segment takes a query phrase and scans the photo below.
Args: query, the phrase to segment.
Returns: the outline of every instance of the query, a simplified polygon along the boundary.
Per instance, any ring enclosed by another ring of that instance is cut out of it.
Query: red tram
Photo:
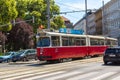
[[[37,36],[37,56],[39,60],[44,61],[61,61],[61,62],[66,59],[72,59],[76,58],[85,57],[95,56],[102,55],[107,47],[116,46],[117,44],[117,39],[108,37],[97,36],[87,35],[70,34],[62,33],[50,32],[42,30],[42,31],[39,32],[39,36]]]

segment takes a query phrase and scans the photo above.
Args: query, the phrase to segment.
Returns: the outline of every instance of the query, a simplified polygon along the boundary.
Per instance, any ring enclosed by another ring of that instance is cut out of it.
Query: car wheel
[[[106,66],[108,62],[106,61],[104,61],[104,63]]]
[[[39,58],[35,57],[35,61],[36,60]]]
[[[16,62],[16,60],[12,60],[12,62]]]
[[[25,58],[24,56],[23,61],[26,61],[26,57]]]
[[[24,56],[23,61],[29,61],[27,57],[25,57]]]
[[[7,59],[7,63],[11,62],[11,60],[9,59]]]

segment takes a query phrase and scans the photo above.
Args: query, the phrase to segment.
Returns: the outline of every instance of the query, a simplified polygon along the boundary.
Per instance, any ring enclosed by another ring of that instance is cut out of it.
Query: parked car
[[[37,60],[36,51],[35,49],[25,49],[27,50],[22,50],[18,51],[18,54],[14,56],[13,56],[12,60],[13,62],[20,61],[30,61],[28,60],[33,59]]]
[[[10,62],[12,59],[15,54],[16,56],[16,52],[6,52],[6,54],[5,52],[3,56],[0,56],[0,63],[5,62]]]
[[[104,64],[108,64],[108,62],[116,63],[120,62],[120,47],[115,47],[117,48],[107,48],[104,54],[103,58]]]

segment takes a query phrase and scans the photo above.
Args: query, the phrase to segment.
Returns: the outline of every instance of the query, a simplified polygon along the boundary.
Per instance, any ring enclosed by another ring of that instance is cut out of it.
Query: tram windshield
[[[37,47],[46,47],[50,46],[50,38],[48,37],[40,37],[37,42]]]

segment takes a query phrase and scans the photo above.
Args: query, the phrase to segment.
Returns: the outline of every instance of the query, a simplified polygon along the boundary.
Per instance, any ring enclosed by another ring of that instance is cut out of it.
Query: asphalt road
[[[4,63],[0,64],[0,80],[120,80],[120,64],[114,64],[104,65],[102,59],[102,57],[97,57],[95,58],[85,59],[73,61],[68,62],[60,63],[49,64],[45,62],[33,61],[26,62],[8,63]]]

